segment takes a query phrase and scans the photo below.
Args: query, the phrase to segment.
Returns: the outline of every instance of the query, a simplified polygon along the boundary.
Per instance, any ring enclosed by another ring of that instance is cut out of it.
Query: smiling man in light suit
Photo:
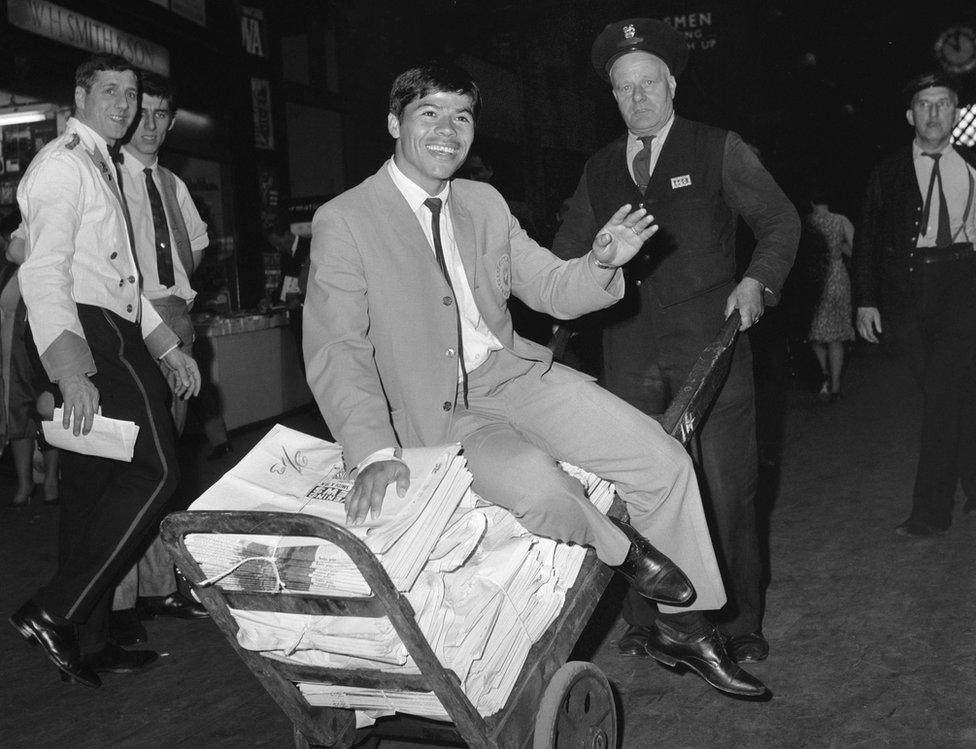
[[[620,268],[656,230],[652,217],[625,204],[597,231],[588,255],[564,262],[530,239],[512,216],[502,196],[488,184],[452,178],[472,145],[480,101],[477,85],[458,67],[432,64],[401,73],[391,89],[388,129],[395,142],[394,155],[375,175],[320,208],[314,216],[310,274],[304,313],[304,348],[308,381],[328,425],[343,447],[347,466],[357,478],[345,505],[349,524],[379,513],[387,486],[406,491],[410,471],[397,457],[401,447],[460,442],[480,496],[510,510],[530,532],[588,546],[648,598],[660,602],[660,622],[672,663],[693,669],[718,689],[746,697],[766,697],[765,686],[728,659],[723,642],[701,612],[722,607],[725,596],[689,456],[656,422],[596,385],[591,378],[553,362],[549,349],[515,335],[506,303],[512,293],[534,309],[564,320],[611,305],[623,295]],[[558,468],[564,459],[614,482],[634,525],[608,520],[587,501],[580,484]]]

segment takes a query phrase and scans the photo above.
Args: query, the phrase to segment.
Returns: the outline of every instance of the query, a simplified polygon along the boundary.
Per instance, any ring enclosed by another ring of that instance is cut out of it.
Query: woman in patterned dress
[[[839,399],[841,394],[841,376],[843,368],[846,343],[855,339],[852,323],[851,282],[844,258],[850,257],[854,232],[853,223],[845,216],[830,211],[827,201],[821,195],[815,195],[811,201],[811,210],[804,219],[812,229],[822,235],[829,252],[829,257],[822,295],[811,322],[808,339],[820,365],[823,377],[823,382],[819,394],[820,400],[831,401]]]

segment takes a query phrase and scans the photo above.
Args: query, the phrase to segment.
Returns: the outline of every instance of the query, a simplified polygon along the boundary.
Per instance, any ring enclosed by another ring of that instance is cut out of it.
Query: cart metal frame
[[[464,693],[457,675],[442,666],[419,628],[409,601],[398,591],[368,546],[341,526],[313,516],[283,513],[243,512],[182,512],[170,514],[161,525],[161,537],[174,553],[176,563],[233,648],[293,723],[296,745],[348,746],[358,740],[354,712],[346,709],[310,706],[295,685],[297,681],[435,693],[453,721],[453,725],[409,716],[396,718],[397,736],[445,743],[460,740],[475,749],[525,748],[532,743],[540,706],[567,697],[545,693],[554,674],[564,665],[613,574],[590,551],[558,617],[532,648],[504,708],[494,715],[482,717]],[[354,561],[374,594],[367,598],[339,598],[306,593],[255,593],[224,590],[217,586],[200,587],[205,575],[185,546],[185,536],[195,533],[250,534],[314,537],[336,544]],[[420,675],[396,675],[380,670],[353,670],[295,665],[272,659],[242,648],[235,639],[238,627],[228,607],[237,609],[338,616],[387,617],[419,669]],[[739,327],[738,311],[723,324],[720,335],[702,352],[684,385],[660,420],[663,428],[686,445],[725,380]],[[383,736],[390,721],[380,721],[370,731]]]

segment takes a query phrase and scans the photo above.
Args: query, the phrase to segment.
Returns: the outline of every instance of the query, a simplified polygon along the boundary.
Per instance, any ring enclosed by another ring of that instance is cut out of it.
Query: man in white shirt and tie
[[[123,191],[130,214],[137,258],[143,282],[143,293],[169,328],[180,337],[182,350],[191,357],[195,332],[189,312],[195,296],[190,284],[191,275],[199,265],[209,241],[206,224],[201,218],[183,181],[159,163],[158,154],[176,121],[176,94],[170,81],[150,72],[141,75],[141,107],[132,132],[120,152]],[[118,645],[130,645],[146,641],[149,637],[138,619],[168,616],[188,619],[208,617],[203,606],[189,599],[178,590],[172,558],[157,533],[143,555],[116,589],[110,623],[110,637]],[[182,433],[186,419],[188,400],[172,398],[171,409],[178,437]],[[180,510],[183,506],[171,505],[169,510]]]

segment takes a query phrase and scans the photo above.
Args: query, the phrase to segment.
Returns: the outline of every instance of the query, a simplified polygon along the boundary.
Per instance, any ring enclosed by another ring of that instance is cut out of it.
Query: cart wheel
[[[533,748],[541,749],[615,749],[617,745],[615,702],[609,683],[602,671],[590,662],[572,661],[565,664],[556,672],[545,690],[536,715]]]

